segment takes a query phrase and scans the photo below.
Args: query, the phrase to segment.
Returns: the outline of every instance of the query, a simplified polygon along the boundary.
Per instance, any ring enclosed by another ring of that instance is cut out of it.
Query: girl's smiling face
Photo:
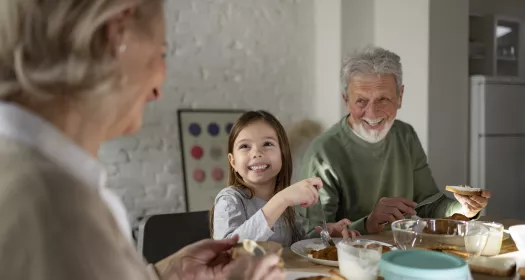
[[[229,162],[232,167],[243,179],[248,186],[255,189],[268,187],[275,188],[276,178],[282,167],[281,154],[278,137],[276,131],[264,121],[257,121],[243,128],[239,133],[234,142],[232,153],[228,153]]]

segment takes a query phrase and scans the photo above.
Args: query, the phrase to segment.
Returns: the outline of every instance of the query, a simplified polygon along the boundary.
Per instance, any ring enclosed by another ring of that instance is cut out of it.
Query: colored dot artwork
[[[220,130],[219,125],[215,123],[210,123],[208,126],[208,133],[212,136],[217,136],[219,134]]]
[[[200,159],[204,155],[204,151],[202,147],[198,146],[193,146],[190,153],[194,159]]]
[[[221,181],[224,177],[224,171],[220,168],[214,168],[212,171],[212,178],[216,181]]]
[[[213,205],[215,197],[221,190],[227,186],[228,168],[229,167],[227,150],[228,138],[232,131],[234,125],[243,112],[235,110],[209,109],[178,109],[178,118],[180,142],[182,154],[182,164],[184,175],[184,182],[185,186],[187,211],[196,211],[209,210],[210,205]]]
[[[195,181],[200,183],[204,181],[205,179],[205,172],[201,169],[195,169],[193,173],[193,178]]]
[[[233,123],[228,123],[225,128],[226,129],[226,133],[229,134],[230,134],[231,131],[233,126]]]
[[[214,160],[218,160],[222,158],[223,153],[221,148],[217,146],[213,146],[210,151],[210,157],[214,159]]]
[[[191,135],[195,136],[196,137],[200,135],[201,133],[201,126],[199,124],[195,123],[191,123],[188,128]]]

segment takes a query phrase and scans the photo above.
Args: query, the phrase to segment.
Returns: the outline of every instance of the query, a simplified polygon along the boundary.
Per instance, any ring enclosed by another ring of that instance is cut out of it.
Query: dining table
[[[287,271],[308,272],[323,274],[329,274],[329,271],[334,270],[338,272],[338,267],[327,266],[316,264],[304,257],[300,256],[287,247],[283,249],[282,256]],[[489,258],[511,258],[515,260],[518,268],[525,267],[525,252],[519,252],[511,236],[508,239],[504,240],[499,254]],[[387,230],[377,234],[363,235],[359,238],[365,239],[379,241],[394,245],[395,244],[392,232],[393,231]],[[503,224],[506,230],[510,226],[520,224],[525,224],[525,221],[516,219],[502,219],[487,217],[482,217],[477,220],[489,222],[495,222]],[[477,273],[478,272],[471,271],[472,277],[475,280],[493,280],[491,279],[505,280],[509,279],[516,280],[521,278],[518,272],[513,277],[500,277]],[[380,276],[378,279],[382,279]]]

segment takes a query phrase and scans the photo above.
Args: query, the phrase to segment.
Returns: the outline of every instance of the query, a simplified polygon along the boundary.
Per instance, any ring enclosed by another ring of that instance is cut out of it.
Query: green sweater
[[[327,222],[335,222],[348,217],[352,222],[351,228],[366,234],[365,225],[365,218],[370,214],[381,197],[403,197],[419,203],[425,200],[432,202],[417,209],[417,215],[421,217],[433,218],[449,216],[461,209],[461,205],[456,201],[447,197],[438,190],[427,162],[427,158],[415,131],[409,124],[396,120],[386,137],[378,143],[371,144],[358,137],[350,128],[347,121],[347,116],[315,140],[304,155],[300,178],[319,177],[323,180],[323,187],[320,191],[320,199],[326,215]],[[315,226],[322,224],[320,206],[313,206],[305,209],[299,207],[295,209],[304,220],[303,225],[306,233],[310,236],[316,235]]]

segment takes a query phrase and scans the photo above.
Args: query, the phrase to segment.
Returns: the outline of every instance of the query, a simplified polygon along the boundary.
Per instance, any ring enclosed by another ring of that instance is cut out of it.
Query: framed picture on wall
[[[229,134],[233,125],[236,121],[245,111],[241,110],[197,109],[178,109],[178,123],[182,161],[183,179],[185,192],[186,210],[190,212],[208,210],[212,207],[216,196],[221,189],[227,187],[228,168],[227,147]]]

